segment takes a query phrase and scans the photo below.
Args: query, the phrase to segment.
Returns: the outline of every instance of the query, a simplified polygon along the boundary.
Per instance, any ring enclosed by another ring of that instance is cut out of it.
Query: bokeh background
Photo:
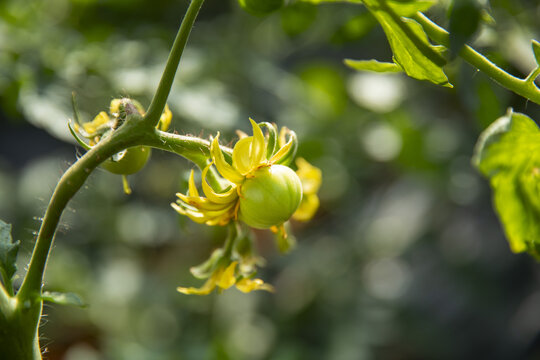
[[[391,60],[391,53],[381,29],[363,7],[349,4],[312,5],[295,4],[262,19],[243,12],[235,1],[207,0],[194,28],[168,103],[174,113],[172,131],[206,137],[221,131],[227,141],[235,141],[234,129],[249,130],[248,117],[292,128],[300,135],[299,154],[322,169],[321,207],[313,222],[293,225],[299,246],[285,257],[277,252],[268,233],[257,232],[259,252],[268,262],[258,275],[276,287],[276,293],[257,292],[246,295],[234,290],[205,297],[185,296],[174,291],[178,285],[201,285],[189,274],[189,267],[201,263],[225,238],[224,228],[200,226],[178,216],[169,206],[178,191],[184,191],[191,164],[175,155],[155,151],[144,171],[129,177],[134,193],[124,196],[120,178],[98,169],[69,205],[62,220],[46,273],[46,290],[76,292],[90,305],[83,309],[47,304],[40,332],[49,360],[167,360],[185,359],[278,360],[315,359],[345,360],[482,359],[536,359],[540,357],[540,267],[530,256],[512,254],[491,205],[489,186],[469,164],[478,133],[510,107],[540,120],[540,107],[500,88],[457,58],[446,69],[455,89],[441,88],[400,75],[358,73],[343,66],[343,58]],[[0,2],[0,218],[14,225],[14,238],[22,241],[18,272],[23,275],[42,215],[58,178],[81,153],[69,135],[70,95],[75,90],[84,119],[90,120],[115,97],[130,95],[147,106],[160,76],[170,46],[187,5],[187,0],[4,0]],[[536,0],[492,0],[489,7],[496,24],[484,25],[475,38],[474,45],[513,74],[526,75],[534,65],[529,39],[539,37],[540,6]],[[446,24],[446,2],[442,1],[429,14],[442,25]]]

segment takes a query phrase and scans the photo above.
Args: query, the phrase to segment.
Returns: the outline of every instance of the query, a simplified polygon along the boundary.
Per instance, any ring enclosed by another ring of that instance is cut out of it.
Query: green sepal
[[[90,150],[91,148],[91,146],[89,145],[83,140],[78,136],[77,132],[73,129],[72,125],[72,121],[70,118],[68,121],[68,127],[70,131],[70,132],[80,146],[84,148],[86,150]]]
[[[353,69],[361,71],[368,71],[384,73],[387,72],[403,72],[403,68],[399,65],[395,63],[381,62],[374,60],[362,60],[344,59],[345,66],[346,65]]]
[[[41,296],[41,300],[61,305],[66,305],[84,308],[88,306],[77,294],[73,293],[51,292],[45,291]]]
[[[266,122],[257,123],[261,129],[265,127],[268,131],[268,140],[267,145],[266,158],[269,159],[273,156],[278,149],[278,138],[277,127],[274,125],[270,123]]]
[[[476,146],[472,163],[489,179],[493,194],[493,200],[496,211],[503,226],[512,251],[516,253],[526,251],[540,260],[540,187],[540,130],[534,121],[524,114],[514,113],[510,110],[506,115],[498,119],[485,130],[481,135]]]
[[[284,156],[279,159],[276,163],[282,165],[289,166],[295,158],[298,147],[298,141],[296,133],[292,130],[288,130],[287,134],[289,137],[286,141],[287,144],[290,141],[292,141],[292,145],[288,151],[286,152]]]
[[[4,285],[9,294],[13,294],[12,281],[17,269],[16,264],[17,255],[20,245],[20,241],[13,242],[11,234],[12,226],[0,220],[0,274]]]

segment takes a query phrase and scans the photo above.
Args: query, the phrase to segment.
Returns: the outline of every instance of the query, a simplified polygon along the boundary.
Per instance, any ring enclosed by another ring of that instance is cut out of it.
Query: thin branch
[[[158,87],[145,116],[149,126],[154,127],[158,124],[161,114],[164,108],[172,86],[179,63],[190,33],[198,13],[204,1],[205,0],[193,0],[190,4],[177,34]]]
[[[524,79],[521,79],[510,74],[499,67],[467,44],[459,51],[459,56],[478,69],[483,72],[499,84],[521,96],[534,102],[540,105],[540,89],[533,83]],[[428,18],[423,14],[418,12],[414,17],[423,27],[429,37],[440,44],[446,47],[450,47],[449,35],[448,31],[439,26]]]

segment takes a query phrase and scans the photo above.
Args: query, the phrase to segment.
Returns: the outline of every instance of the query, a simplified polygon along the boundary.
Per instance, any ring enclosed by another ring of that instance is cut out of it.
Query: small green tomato
[[[302,187],[301,182],[296,173],[287,166],[279,165],[273,165],[258,169],[253,173],[253,177],[247,177],[240,187],[239,212],[239,219],[251,227],[261,229],[265,229],[282,224],[289,219],[299,206],[302,198]]]
[[[148,160],[151,152],[151,149],[145,146],[137,146],[125,150],[126,152],[120,160],[116,161],[109,159],[102,163],[100,166],[112,173],[122,175],[128,175],[136,173],[144,167]]]
[[[269,14],[277,10],[283,6],[284,0],[238,0],[240,6],[247,12],[253,15],[258,16],[264,16]]]

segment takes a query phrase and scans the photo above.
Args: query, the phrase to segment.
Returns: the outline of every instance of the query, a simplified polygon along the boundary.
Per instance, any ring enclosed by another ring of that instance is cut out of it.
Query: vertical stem
[[[158,123],[164,108],[173,83],[176,72],[184,49],[195,20],[204,0],[192,0],[189,6],[185,16],[182,22],[176,37],[167,61],[166,66],[157,89],[146,114],[145,119],[155,127]]]

